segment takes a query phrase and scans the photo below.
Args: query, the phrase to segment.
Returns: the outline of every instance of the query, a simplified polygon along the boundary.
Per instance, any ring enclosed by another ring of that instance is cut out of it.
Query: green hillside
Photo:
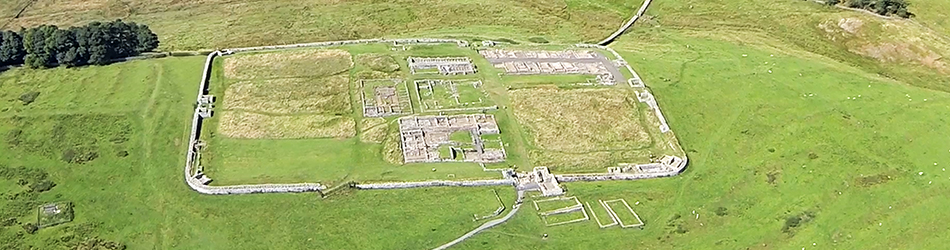
[[[651,88],[691,162],[680,176],[650,180],[563,184],[583,202],[625,198],[647,225],[642,229],[599,229],[593,221],[548,228],[527,204],[512,220],[461,243],[458,249],[939,249],[947,245],[950,219],[939,212],[950,204],[942,195],[950,189],[950,140],[950,60],[950,3],[944,0],[909,0],[916,17],[909,20],[880,17],[806,1],[740,0],[704,1],[654,1],[646,15],[611,47],[624,56]],[[0,168],[22,167],[46,173],[56,185],[46,192],[29,192],[35,179],[5,172],[0,180],[0,223],[35,220],[35,205],[65,200],[75,204],[75,221],[31,234],[15,224],[0,226],[0,249],[69,249],[117,241],[131,249],[419,249],[434,248],[480,225],[471,216],[489,214],[498,206],[490,188],[448,188],[345,192],[323,200],[313,194],[274,194],[227,196],[198,195],[182,183],[181,173],[195,91],[204,57],[180,57],[118,63],[106,66],[36,70],[18,68],[0,71]],[[191,50],[349,39],[414,36],[504,40],[526,43],[538,36],[553,43],[595,42],[610,34],[639,8],[641,1],[599,0],[372,1],[119,0],[15,0],[0,6],[0,27],[16,30],[41,24],[73,25],[119,18],[147,24],[160,36],[163,51]],[[82,155],[97,152],[95,159],[83,164],[63,162],[69,148]],[[509,187],[497,187],[504,201],[509,204],[516,196]],[[33,91],[41,93],[27,106],[18,98]]]

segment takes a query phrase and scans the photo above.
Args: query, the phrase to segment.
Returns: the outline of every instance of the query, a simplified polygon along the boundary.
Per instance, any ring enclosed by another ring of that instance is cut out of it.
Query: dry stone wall
[[[265,193],[312,192],[318,192],[328,188],[318,183],[276,184],[247,185],[213,186],[203,184],[199,179],[195,177],[197,164],[196,160],[199,153],[196,146],[200,138],[200,129],[204,118],[200,115],[200,111],[196,108],[193,115],[189,141],[189,147],[186,157],[186,164],[183,172],[186,184],[192,189],[200,193],[215,195]],[[322,47],[372,43],[413,44],[422,44],[443,43],[468,44],[463,41],[452,39],[433,39],[422,38],[418,39],[370,39],[309,43],[239,48],[211,52],[207,56],[203,71],[196,102],[201,102],[200,98],[208,93],[212,65],[215,58],[240,52],[274,50],[310,47]],[[478,181],[437,181],[393,183],[362,184],[356,185],[357,188],[368,189],[382,189],[445,186],[481,186],[514,185],[511,180],[480,180]]]
[[[326,189],[323,185],[316,183],[280,184],[244,185],[222,186],[212,186],[206,185],[194,177],[195,172],[196,160],[199,153],[196,148],[200,135],[201,124],[204,118],[201,116],[198,108],[196,108],[192,120],[192,128],[190,132],[189,147],[186,158],[186,164],[184,170],[184,176],[186,184],[191,188],[199,193],[216,195],[233,194],[272,193],[301,192],[314,192]],[[196,102],[201,102],[201,98],[208,93],[211,69],[214,58],[223,55],[218,50],[208,54],[202,74],[202,78],[200,83]]]
[[[622,26],[615,32],[600,42],[599,45],[607,45],[618,37],[637,21],[639,17],[641,17],[645,12],[647,8],[651,2],[651,0],[645,0],[644,2],[636,14],[626,23]]]
[[[316,183],[276,184],[217,186],[205,185],[195,177],[198,153],[196,147],[200,137],[200,130],[203,118],[199,113],[199,109],[195,109],[192,121],[192,127],[184,172],[185,182],[194,190],[200,193],[216,195],[234,194],[269,193],[302,192],[319,192],[328,188],[324,185]],[[422,39],[370,39],[296,44],[239,48],[211,52],[207,57],[198,91],[198,99],[208,93],[211,70],[213,60],[217,57],[239,52],[274,50],[310,47],[324,47],[372,43],[413,44],[453,43],[461,45],[468,43],[454,39]],[[396,182],[357,184],[353,187],[360,189],[392,189],[445,186],[458,187],[492,186],[515,185],[515,181],[510,179],[449,181],[441,180],[414,182]],[[684,154],[682,164],[678,166],[672,166],[673,170],[668,172],[627,174],[622,173],[586,174],[567,174],[555,176],[558,181],[567,182],[578,181],[631,180],[672,176],[682,172],[686,165],[686,158]],[[617,52],[606,46],[587,44],[578,44],[577,47],[588,48],[597,48],[609,51],[616,57],[619,64],[626,67],[629,72],[635,77],[628,82],[633,87],[637,87],[646,91],[639,76],[622,58]],[[664,127],[666,122],[654,101],[650,103]],[[642,13],[649,1],[647,1],[638,16]]]
[[[623,180],[632,180],[645,179],[675,176],[684,171],[688,163],[688,158],[684,155],[678,165],[674,166],[666,166],[671,170],[663,172],[643,173],[606,173],[584,174],[569,174],[555,175],[555,178],[560,182],[594,181]]]
[[[325,47],[349,45],[375,43],[390,43],[395,45],[402,44],[429,44],[452,43],[461,45],[466,44],[467,46],[467,42],[455,39],[444,39],[422,38],[410,38],[408,39],[365,39],[355,40],[333,41],[309,43],[304,43],[283,45],[261,46],[256,47],[234,48],[227,50],[233,52],[238,52],[259,51],[288,49],[314,47]]]
[[[466,187],[489,186],[493,186],[514,185],[514,181],[509,179],[499,179],[495,180],[482,180],[460,181],[445,181],[441,180],[413,182],[397,182],[379,183],[357,184],[354,186],[358,189],[400,189],[409,188],[432,187],[448,186],[449,187]]]

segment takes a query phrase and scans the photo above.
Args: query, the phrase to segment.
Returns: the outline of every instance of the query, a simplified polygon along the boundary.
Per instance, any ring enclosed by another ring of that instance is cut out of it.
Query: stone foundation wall
[[[466,187],[489,186],[493,186],[514,185],[514,181],[507,179],[500,179],[498,180],[483,180],[461,181],[445,181],[441,180],[433,181],[409,182],[397,182],[381,183],[359,184],[354,185],[358,189],[396,189],[409,188],[432,187],[446,186],[455,187]]]

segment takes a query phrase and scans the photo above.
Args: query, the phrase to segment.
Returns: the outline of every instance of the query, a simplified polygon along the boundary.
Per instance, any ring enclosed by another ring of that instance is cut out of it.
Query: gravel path
[[[521,207],[524,196],[524,191],[517,191],[517,199],[511,210],[508,214],[501,218],[487,222],[475,229],[450,242],[433,249],[436,250],[441,250],[446,249],[467,239],[482,231],[498,225],[503,223],[512,218]]]

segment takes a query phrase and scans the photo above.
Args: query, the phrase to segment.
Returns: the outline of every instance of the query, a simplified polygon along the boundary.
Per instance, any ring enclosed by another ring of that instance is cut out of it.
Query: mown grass
[[[551,200],[543,199],[546,201],[540,201],[534,204],[537,206],[536,212],[540,213],[549,212],[559,209],[565,208],[576,205],[575,199],[559,199]]]
[[[215,146],[212,150],[213,154],[208,174],[213,178],[221,181],[214,184],[289,183],[307,181],[327,184],[353,180],[368,182],[379,181],[490,178],[501,178],[498,173],[483,171],[477,164],[465,163],[419,164],[398,165],[387,163],[380,154],[382,145],[362,143],[355,138],[344,140],[334,139],[282,140],[246,140],[220,139],[210,144]]]
[[[551,215],[542,216],[545,222],[550,225],[551,224],[572,221],[585,218],[585,212],[580,210],[571,212]],[[579,222],[587,222],[583,220]]]
[[[607,207],[608,205],[616,215],[618,220],[624,225],[635,225],[640,223],[635,214],[629,210],[625,204],[621,201],[612,201],[607,203]]]
[[[429,112],[442,110],[486,107],[493,106],[486,93],[481,90],[481,84],[476,85],[477,80],[467,79],[459,79],[461,80],[441,81],[430,82],[430,89],[422,90],[418,85],[413,84],[419,93],[423,111]]]

